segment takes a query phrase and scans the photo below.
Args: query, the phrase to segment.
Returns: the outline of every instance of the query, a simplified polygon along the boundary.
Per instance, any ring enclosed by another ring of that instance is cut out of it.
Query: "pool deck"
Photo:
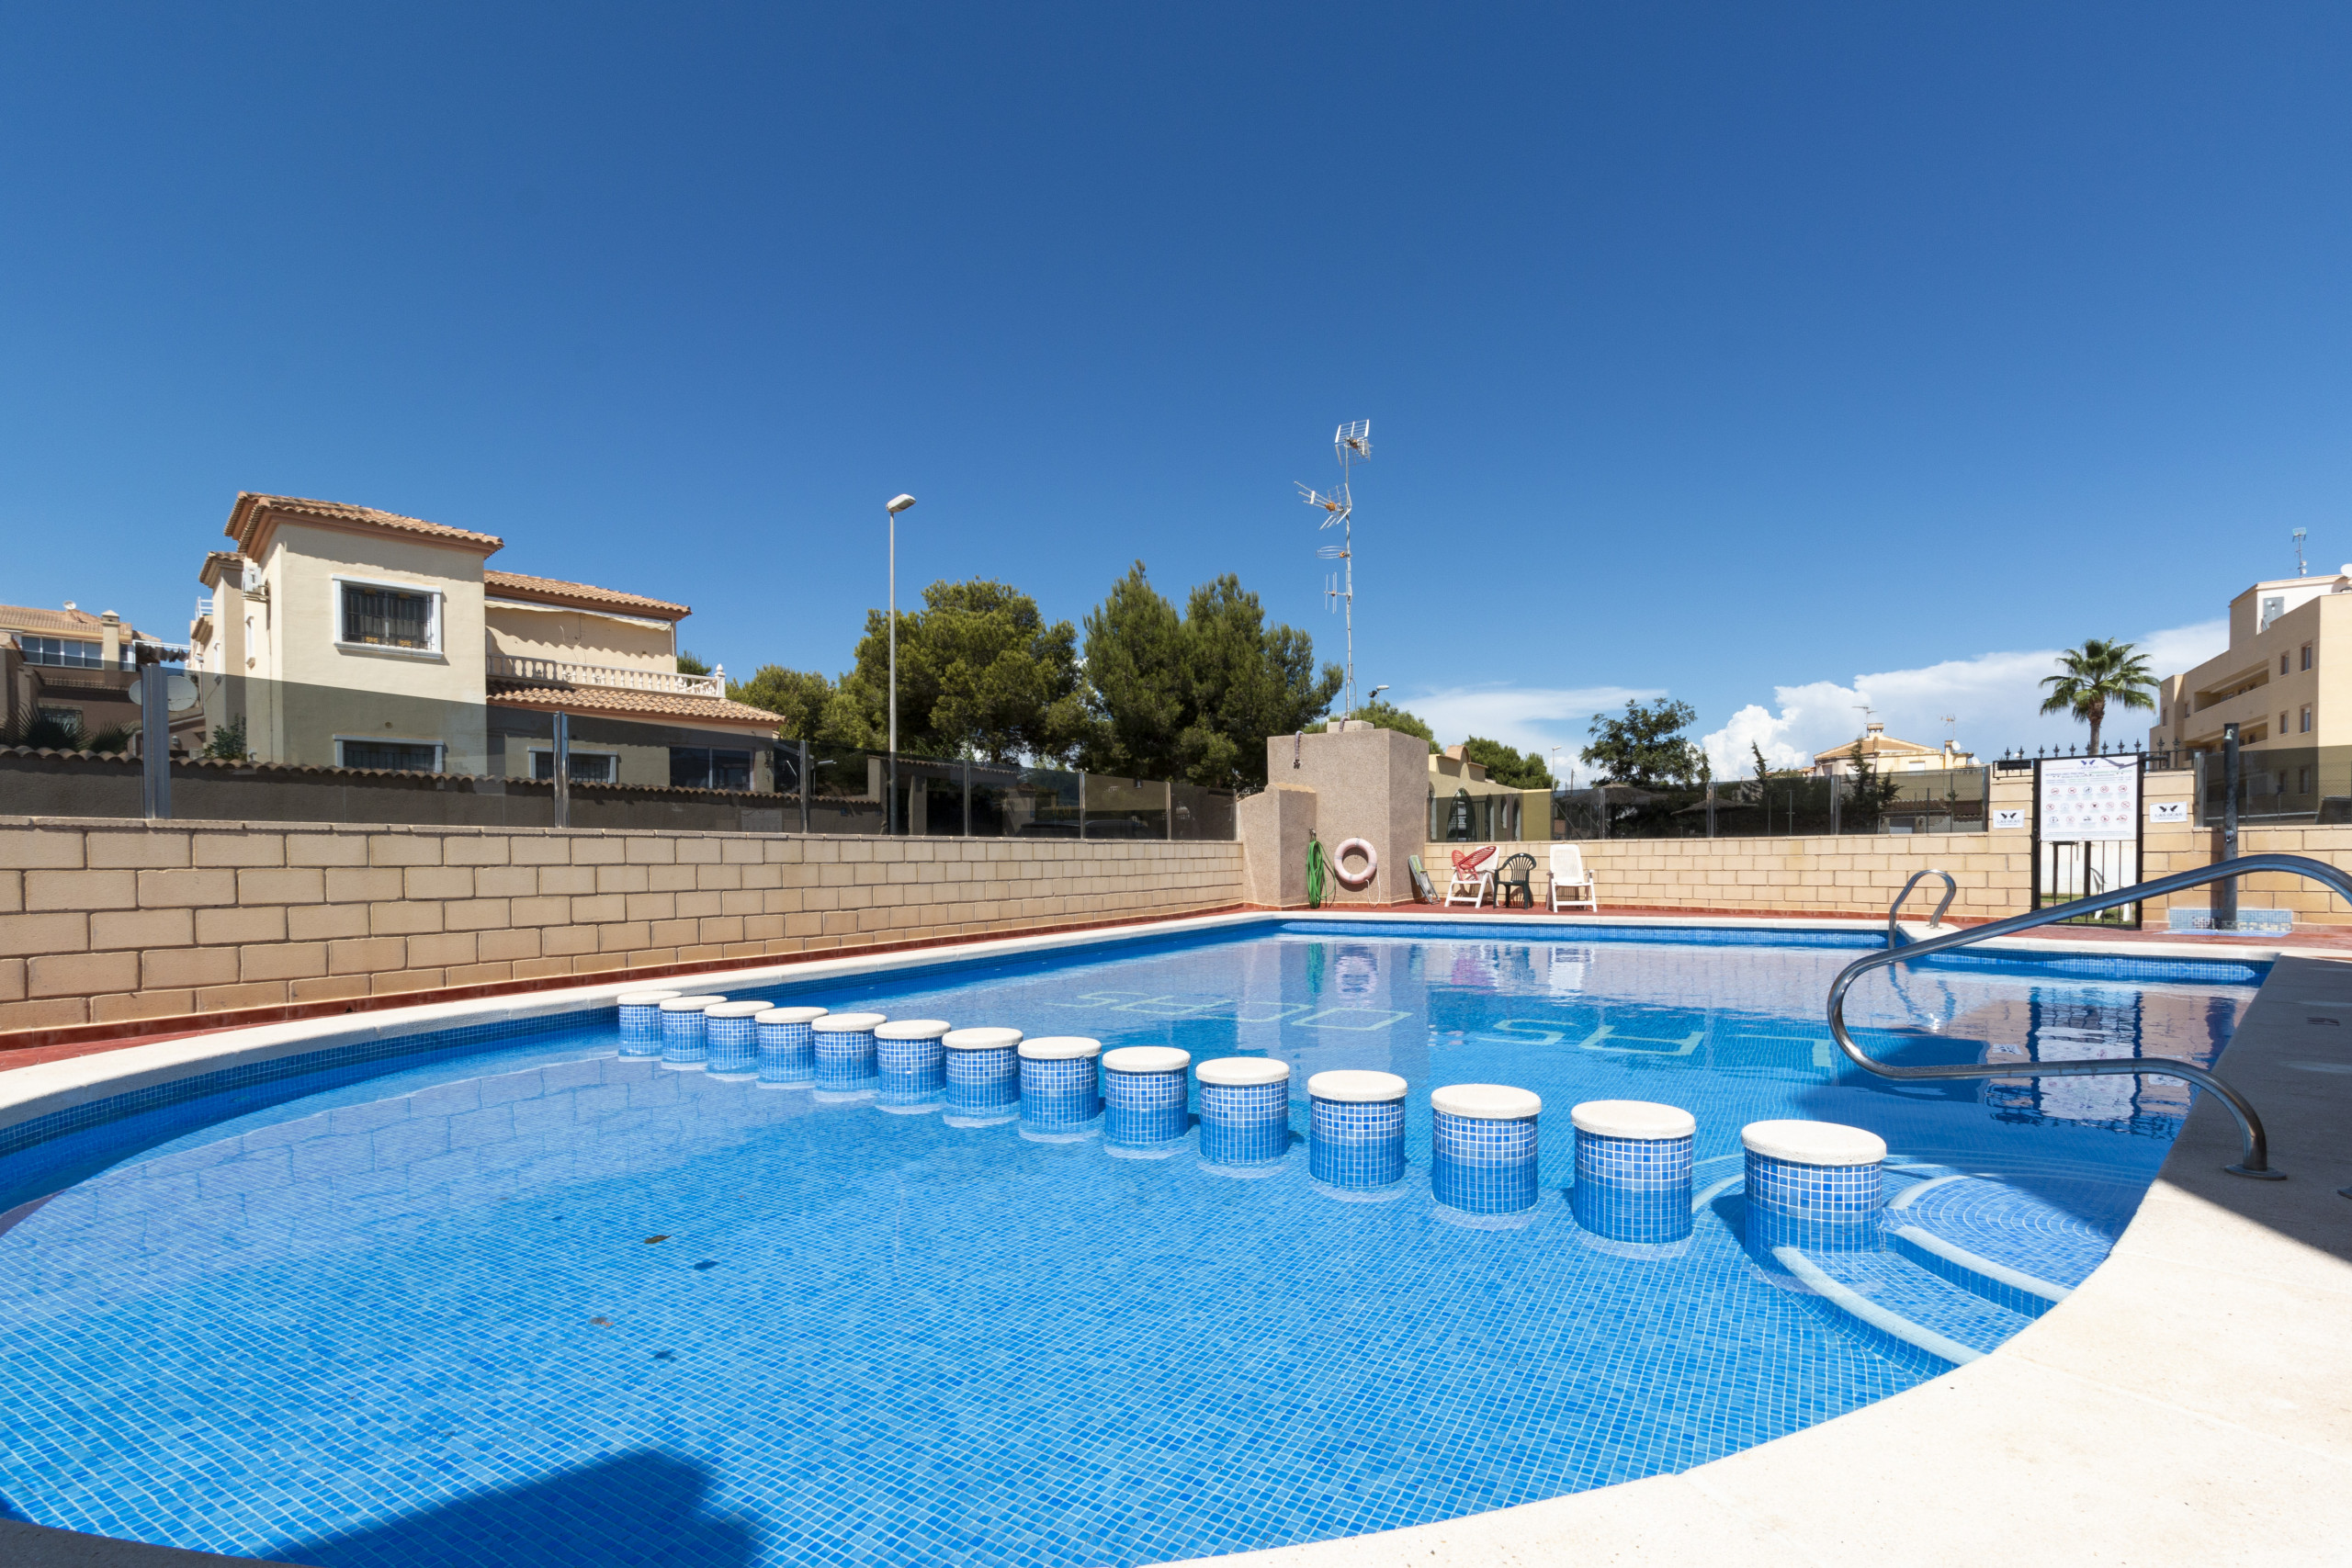
[[[1988,1561],[2137,1563],[2297,1563],[2352,1561],[2352,1203],[2336,1191],[2352,1184],[2352,964],[2272,945],[2149,933],[2125,944],[2135,955],[2278,960],[2241,1022],[2222,1068],[2267,1116],[2280,1183],[2228,1177],[2238,1142],[2225,1108],[2200,1099],[2134,1220],[2107,1261],[2070,1297],[1986,1358],[1860,1411],[1687,1472],[1428,1526],[1213,1560],[1257,1568],[1687,1561],[1716,1564],[1981,1564]],[[532,996],[458,1002],[130,1043],[0,1072],[0,1124],[217,1065],[293,1053],[351,1039],[596,1005],[641,980]],[[0,1522],[0,1560],[20,1568],[153,1568],[245,1561]],[[1242,923],[1259,915],[1179,919],[1146,928],[742,970],[707,979],[718,989],[1101,940]],[[1676,914],[1603,923],[1789,929],[1791,921]],[[2066,937],[2000,942],[2013,952],[2109,946]],[[1883,921],[1804,921],[1804,928],[1883,929]],[[1417,921],[1444,918],[1421,908],[1371,917]],[[1571,927],[1593,918],[1538,916]]]

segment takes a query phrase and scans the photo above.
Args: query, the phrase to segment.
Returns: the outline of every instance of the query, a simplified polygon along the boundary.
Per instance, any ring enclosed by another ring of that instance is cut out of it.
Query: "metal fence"
[[[2237,817],[2243,826],[2352,825],[2352,747],[2258,746],[2240,750]],[[2195,754],[2192,761],[2197,774],[2195,793],[2200,826],[2221,826],[2226,801],[2226,773],[2223,756],[2217,751]]]
[[[1867,790],[1847,775],[1747,780],[1684,787],[1609,784],[1554,794],[1552,837],[1563,839],[1659,839],[1983,832],[1987,827],[1991,769],[1980,767],[1881,774]]]
[[[1191,784],[968,760],[890,755],[777,739],[740,723],[733,728],[492,702],[482,704],[151,668],[140,682],[161,680],[169,766],[150,768],[142,725],[129,752],[108,755],[21,748],[0,750],[0,814],[80,817],[163,816],[195,819],[1106,840],[1227,840],[1236,837],[1236,792]]]

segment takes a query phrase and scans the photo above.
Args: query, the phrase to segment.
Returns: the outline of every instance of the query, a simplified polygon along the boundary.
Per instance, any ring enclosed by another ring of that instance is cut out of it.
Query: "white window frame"
[[[2312,705],[2301,705],[2299,715],[2299,733],[2310,733],[2312,728]]]
[[[377,579],[337,573],[330,577],[333,642],[337,650],[370,655],[446,661],[444,644],[444,611],[447,591],[425,583]],[[419,649],[346,640],[344,620],[345,586],[424,595],[427,601],[427,648]]]
[[[621,752],[572,745],[569,750],[569,755],[575,758],[585,756],[608,758],[612,763],[611,776],[602,780],[587,780],[574,779],[574,783],[596,783],[617,784]],[[549,747],[526,747],[526,758],[529,763],[529,779],[537,782],[537,759],[540,756],[553,757],[553,748]],[[553,772],[550,761],[550,778]]]
[[[430,771],[435,774],[446,772],[447,742],[437,738],[390,735],[337,735],[333,738],[336,768],[346,767],[344,749],[346,743],[416,745],[432,747],[434,753],[434,765]],[[375,645],[359,645],[372,649]]]

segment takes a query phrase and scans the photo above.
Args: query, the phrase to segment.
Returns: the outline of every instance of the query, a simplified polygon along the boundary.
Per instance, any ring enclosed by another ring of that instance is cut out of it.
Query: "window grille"
[[[342,640],[348,643],[419,649],[431,649],[431,594],[348,584],[344,586],[344,625]]]

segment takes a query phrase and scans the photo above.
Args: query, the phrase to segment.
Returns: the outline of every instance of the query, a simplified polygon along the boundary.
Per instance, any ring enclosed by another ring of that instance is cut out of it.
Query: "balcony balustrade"
[[[487,673],[492,679],[556,683],[683,695],[725,698],[724,670],[705,676],[635,668],[605,666],[547,659],[491,654],[487,660]]]

